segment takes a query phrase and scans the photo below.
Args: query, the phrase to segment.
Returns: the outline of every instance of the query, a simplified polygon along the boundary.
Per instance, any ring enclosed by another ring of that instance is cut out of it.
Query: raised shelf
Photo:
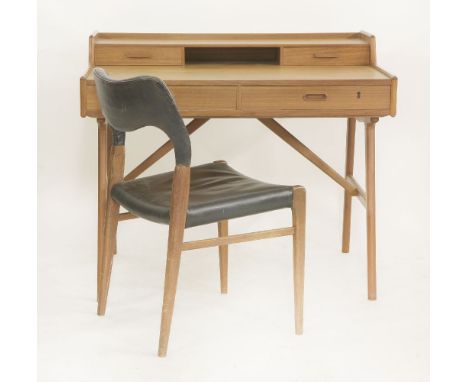
[[[185,47],[185,64],[268,64],[278,65],[280,62],[280,48],[274,47]]]

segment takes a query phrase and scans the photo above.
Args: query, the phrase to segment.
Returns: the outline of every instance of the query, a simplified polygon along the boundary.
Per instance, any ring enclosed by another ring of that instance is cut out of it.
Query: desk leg
[[[346,163],[346,177],[342,176],[307,147],[288,131],[272,118],[258,118],[262,123],[278,136],[315,165],[344,188],[345,190],[343,225],[343,239],[342,246],[343,252],[348,252],[349,248],[350,225],[351,215],[351,202],[352,196],[357,196],[359,200],[366,208],[367,232],[368,292],[368,296],[369,300],[376,300],[376,234],[375,201],[375,125],[379,119],[375,117],[365,117],[357,119],[365,123],[366,129],[365,135],[366,157],[366,193],[353,177],[355,130],[356,119],[351,117],[348,121]]]
[[[111,163],[111,156],[112,138],[113,140],[112,133],[112,129],[108,128],[106,128],[107,134],[107,163]],[[116,242],[118,221],[117,219],[115,230],[113,235],[111,239],[111,250],[113,254],[117,254],[117,244]],[[107,179],[110,179],[111,166],[107,166]],[[107,205],[107,200],[106,203]]]
[[[343,223],[342,236],[342,253],[349,253],[350,239],[351,218],[352,206],[352,195],[350,191],[345,189],[344,192]],[[356,118],[348,118],[347,125],[346,152],[345,177],[353,175],[354,161],[355,144],[355,140]]]
[[[97,296],[99,296],[100,290],[100,283],[102,267],[104,244],[104,230],[105,212],[107,196],[107,177],[108,143],[107,145],[108,138],[107,127],[104,119],[102,118],[97,119],[98,127],[98,209],[97,250],[98,255],[97,262]]]
[[[366,190],[367,198],[366,209],[367,231],[367,251],[368,285],[368,300],[376,300],[377,296],[376,289],[376,223],[375,190],[375,125],[379,118],[372,118],[365,123],[365,150],[366,172]]]

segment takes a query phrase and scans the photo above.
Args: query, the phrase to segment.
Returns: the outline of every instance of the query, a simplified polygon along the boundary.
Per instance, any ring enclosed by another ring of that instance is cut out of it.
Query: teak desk
[[[97,118],[98,136],[98,278],[100,273],[103,242],[103,224],[107,193],[107,162],[109,142],[109,130],[101,113],[96,93],[92,70],[96,66],[103,67],[113,78],[120,79],[140,75],[158,76],[165,81],[174,95],[182,116],[193,118],[186,128],[192,134],[211,118],[222,117],[244,117],[255,118],[335,181],[344,189],[342,252],[349,252],[352,197],[357,197],[366,209],[367,229],[368,299],[376,300],[376,227],[375,204],[375,126],[380,117],[396,114],[397,78],[377,66],[375,37],[364,32],[356,33],[308,34],[163,34],[97,33],[89,37],[89,68],[80,80],[81,116]],[[277,122],[274,117],[347,117],[347,135],[345,173],[341,175]],[[365,123],[366,185],[362,188],[353,176],[356,119]],[[167,141],[124,178],[131,179],[137,177],[173,148]],[[135,217],[128,212],[120,213],[120,221]]]

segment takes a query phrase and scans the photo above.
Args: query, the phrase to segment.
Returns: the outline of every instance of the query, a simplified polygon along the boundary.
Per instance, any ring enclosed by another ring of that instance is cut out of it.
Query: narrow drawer
[[[183,47],[167,47],[144,45],[140,46],[110,45],[96,45],[95,50],[95,65],[183,65]]]
[[[390,86],[368,86],[312,86],[308,87],[266,86],[250,86],[241,88],[240,103],[241,110],[335,110],[358,109],[366,110],[373,109],[380,110],[390,108]]]
[[[369,45],[356,45],[354,46],[340,46],[336,47],[330,46],[289,47],[283,47],[281,65],[295,65],[299,66],[304,65],[368,65],[370,60]]]
[[[178,108],[182,111],[199,110],[203,111],[218,110],[235,110],[237,102],[237,87],[233,86],[170,86],[170,89],[176,101]]]

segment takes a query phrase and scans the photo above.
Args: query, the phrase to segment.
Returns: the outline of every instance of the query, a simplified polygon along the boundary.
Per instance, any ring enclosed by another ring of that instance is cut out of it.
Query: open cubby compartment
[[[278,65],[280,62],[280,47],[185,47],[185,64],[267,64]]]

